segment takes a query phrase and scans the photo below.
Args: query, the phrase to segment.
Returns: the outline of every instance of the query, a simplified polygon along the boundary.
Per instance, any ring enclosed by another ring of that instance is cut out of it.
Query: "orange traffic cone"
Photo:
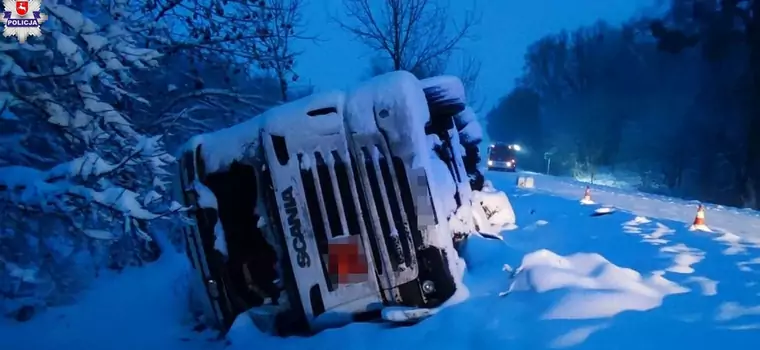
[[[704,206],[700,204],[698,207],[696,215],[692,225],[691,224],[690,230],[710,231],[710,230],[707,226],[705,220],[705,210]]]
[[[585,190],[583,198],[580,201],[581,204],[585,204],[587,205],[594,204],[594,203],[591,198],[590,188],[588,185]]]
[[[591,201],[591,195],[590,188],[591,187],[587,186],[584,193],[584,197],[581,199],[584,201]]]
[[[693,223],[694,226],[703,225],[705,225],[705,213],[704,206],[700,204],[697,211],[696,216]]]

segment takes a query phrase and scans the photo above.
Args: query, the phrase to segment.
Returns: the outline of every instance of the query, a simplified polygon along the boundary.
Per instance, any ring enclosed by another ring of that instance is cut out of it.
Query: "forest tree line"
[[[753,16],[752,8],[760,6],[759,1],[672,0],[666,13],[656,18],[638,17],[619,25],[611,25],[603,22],[546,36],[532,44],[525,53],[524,70],[512,89],[488,114],[487,132],[492,140],[524,143],[531,152],[522,165],[534,171],[546,172],[547,158],[551,159],[550,174],[591,178],[611,173],[643,190],[733,206],[757,208],[757,190],[760,185],[760,123],[758,110],[760,83],[760,17]]]

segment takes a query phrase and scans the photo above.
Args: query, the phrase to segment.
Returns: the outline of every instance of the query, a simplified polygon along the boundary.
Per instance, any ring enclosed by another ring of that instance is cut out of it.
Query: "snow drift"
[[[516,223],[516,217],[508,197],[505,192],[496,190],[491,183],[486,181],[481,191],[472,191],[472,195],[471,204],[460,208],[456,215],[451,219],[453,227],[457,227],[463,230],[473,224],[476,232],[492,236],[500,237],[503,231],[507,231],[517,228]]]
[[[690,290],[664,278],[661,274],[655,274],[645,277],[635,270],[618,267],[597,253],[579,253],[564,257],[548,250],[542,249],[526,255],[514,275],[514,280],[510,287],[510,292],[522,292],[545,293],[556,291],[562,292],[562,296],[543,315],[543,319],[587,319],[608,318],[625,311],[646,311],[660,306],[667,295],[685,293]]]

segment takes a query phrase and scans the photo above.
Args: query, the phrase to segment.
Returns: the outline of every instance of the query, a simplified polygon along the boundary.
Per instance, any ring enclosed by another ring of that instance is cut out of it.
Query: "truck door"
[[[200,153],[196,150],[184,152],[179,162],[179,198],[183,201],[184,205],[191,208],[187,213],[193,224],[188,225],[183,228],[186,241],[186,253],[204,287],[208,303],[206,312],[221,329],[228,329],[239,312],[235,310],[227,294],[224,266],[220,258],[214,250],[214,226],[219,218],[216,210],[209,208],[199,208],[198,203],[198,192],[194,185],[196,181],[200,182],[203,172],[198,169]]]

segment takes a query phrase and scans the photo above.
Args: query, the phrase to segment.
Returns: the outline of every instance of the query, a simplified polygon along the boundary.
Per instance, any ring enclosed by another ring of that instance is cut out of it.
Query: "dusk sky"
[[[523,66],[523,56],[528,45],[546,34],[593,23],[599,19],[614,23],[619,23],[651,7],[656,0],[461,0],[450,0],[452,14],[472,7],[474,2],[482,14],[482,19],[474,33],[477,39],[462,46],[468,54],[476,56],[483,62],[477,87],[487,110],[503,95],[508,92]],[[370,56],[363,45],[344,32],[330,21],[330,13],[337,14],[341,13],[342,0],[308,0],[309,4],[304,12],[307,17],[310,34],[319,36],[321,41],[304,43],[304,53],[299,59],[297,71],[306,82],[311,82],[319,90],[350,87],[366,76]]]

